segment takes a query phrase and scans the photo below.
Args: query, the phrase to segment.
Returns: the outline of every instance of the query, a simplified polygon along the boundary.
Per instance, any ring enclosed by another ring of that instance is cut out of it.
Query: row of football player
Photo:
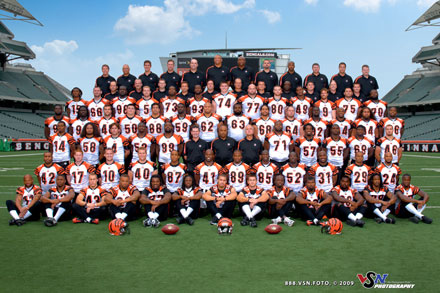
[[[152,134],[157,133],[159,129],[155,129],[155,124],[160,123],[167,119],[174,119],[179,116],[181,120],[190,120],[203,117],[215,120],[220,117],[224,120],[228,117],[236,115],[235,120],[244,121],[251,119],[256,120],[285,120],[283,119],[306,121],[312,117],[312,106],[319,107],[319,118],[328,123],[337,118],[336,107],[345,109],[344,118],[352,122],[357,119],[359,109],[363,106],[368,107],[372,113],[368,119],[373,120],[371,124],[386,120],[387,108],[386,102],[380,101],[376,90],[372,90],[371,99],[363,104],[358,100],[352,97],[352,92],[350,88],[346,89],[345,97],[333,102],[328,100],[328,89],[321,90],[321,100],[314,101],[304,95],[304,88],[297,87],[297,94],[292,100],[282,96],[280,86],[275,86],[273,98],[265,98],[258,96],[254,86],[249,86],[249,94],[237,99],[235,95],[228,92],[227,83],[221,83],[222,92],[213,96],[212,100],[203,97],[201,93],[186,101],[176,96],[176,92],[172,86],[169,95],[158,101],[148,96],[136,102],[133,98],[125,96],[119,96],[111,102],[101,98],[99,94],[90,102],[73,100],[68,102],[67,111],[70,118],[62,117],[62,109],[56,109],[56,116],[49,118],[46,122],[46,138],[53,134],[53,124],[62,119],[73,126],[72,134],[79,135],[81,129],[88,121],[93,121],[100,125],[101,132],[108,135],[108,125],[118,120],[127,126],[127,136],[132,134],[132,125],[137,123],[141,120],[148,120],[152,127]],[[242,104],[241,114],[236,114],[234,107],[236,103]],[[268,105],[268,113],[262,113],[262,105]],[[87,112],[79,113],[80,107],[87,107]],[[204,108],[208,102],[213,106],[206,110]],[[128,110],[131,104],[135,104],[135,109]],[[152,110],[155,104],[159,104],[159,109]],[[111,109],[104,110],[105,105],[111,105]],[[398,118],[390,115],[392,120]],[[126,91],[123,87],[120,91]]]
[[[276,121],[274,131],[266,137],[264,144],[254,137],[254,128],[248,124],[245,129],[246,137],[237,144],[235,140],[228,137],[228,127],[221,123],[219,127],[219,137],[210,144],[200,139],[200,127],[197,123],[191,126],[192,139],[184,144],[180,136],[173,134],[173,125],[169,122],[165,122],[165,133],[155,138],[146,134],[145,123],[139,123],[138,135],[130,143],[123,137],[119,135],[119,124],[113,124],[111,128],[112,135],[103,140],[96,136],[96,127],[92,122],[84,128],[84,136],[76,143],[72,137],[65,133],[65,122],[58,122],[58,134],[51,138],[50,151],[53,155],[53,161],[64,168],[71,168],[72,172],[84,172],[92,166],[102,171],[117,173],[121,169],[129,169],[130,163],[137,168],[155,169],[153,162],[157,161],[162,165],[176,165],[181,157],[191,173],[207,158],[206,150],[213,149],[213,162],[224,167],[232,162],[236,165],[253,166],[260,162],[266,166],[268,161],[280,168],[289,162],[289,152],[295,152],[299,162],[309,168],[316,164],[319,158],[319,152],[323,151],[331,169],[337,167],[340,171],[350,160],[354,163],[357,152],[361,156],[361,160],[371,166],[375,165],[374,159],[387,165],[399,162],[402,154],[401,142],[393,136],[394,130],[390,124],[386,126],[385,136],[376,141],[376,147],[365,135],[365,126],[359,125],[355,130],[354,136],[347,140],[340,136],[340,127],[336,124],[332,125],[330,135],[323,143],[318,139],[314,137],[315,129],[312,124],[306,124],[303,128],[304,136],[293,141],[290,135],[283,131],[282,121]],[[235,162],[234,155],[235,150],[240,150],[240,160]],[[142,146],[146,154],[145,158],[139,156],[139,151]],[[80,151],[77,159],[74,154],[77,147]],[[42,173],[49,174],[42,164]],[[390,157],[390,163],[386,159],[386,152]],[[70,164],[71,155],[76,162]],[[52,162],[52,154],[49,162],[48,167]],[[172,154],[175,151],[174,160]],[[267,161],[263,160],[267,155]]]
[[[285,179],[282,174],[277,174],[274,179],[274,186],[267,190],[258,187],[256,174],[247,175],[247,186],[240,191],[227,184],[228,176],[224,174],[219,175],[217,183],[208,190],[203,190],[195,186],[195,179],[190,175],[184,175],[180,189],[172,192],[162,185],[160,176],[154,174],[151,178],[150,186],[141,192],[129,182],[129,175],[122,175],[117,186],[106,191],[98,185],[98,176],[91,173],[88,186],[80,191],[76,197],[72,188],[68,185],[64,175],[58,175],[55,186],[42,195],[41,189],[33,184],[32,175],[24,175],[24,186],[17,188],[15,201],[7,200],[6,204],[11,217],[9,224],[20,226],[28,220],[39,220],[42,205],[48,218],[44,221],[46,226],[54,226],[62,219],[69,219],[72,207],[76,216],[72,223],[99,223],[99,219],[105,217],[108,207],[111,217],[125,221],[135,220],[138,206],[143,205],[146,217],[143,221],[144,227],[159,227],[160,223],[168,217],[169,205],[173,205],[177,214],[176,220],[180,224],[186,223],[192,226],[202,206],[206,206],[212,217],[210,224],[214,225],[223,217],[231,218],[237,202],[243,218],[240,223],[245,226],[257,227],[257,219],[261,219],[267,207],[269,216],[274,224],[283,223],[293,227],[294,221],[288,216],[292,207],[305,219],[308,226],[322,224],[321,220],[325,217],[336,217],[347,221],[348,225],[363,227],[365,223],[362,219],[364,215],[374,216],[377,223],[395,223],[395,219],[388,216],[393,210],[398,217],[409,217],[414,224],[420,221],[430,224],[433,220],[422,214],[429,199],[428,194],[411,184],[411,175],[405,174],[402,179],[402,184],[397,187],[396,192],[392,192],[383,185],[381,174],[372,174],[368,185],[361,193],[351,187],[349,177],[342,176],[339,185],[326,192],[316,186],[315,177],[308,176],[304,187],[296,193],[284,185]]]
[[[109,74],[109,66],[105,64],[101,67],[102,75],[96,79],[95,85],[101,88],[103,95],[110,97],[116,96],[118,87],[125,86],[134,97],[141,96],[142,86],[148,86],[156,93],[164,95],[171,85],[178,89],[186,85],[188,93],[194,93],[194,87],[199,84],[203,89],[206,85],[206,92],[212,94],[219,90],[220,81],[227,82],[237,94],[247,90],[250,83],[259,86],[259,94],[273,91],[274,86],[278,84],[283,87],[285,93],[289,94],[290,90],[302,85],[308,88],[311,83],[314,88],[308,92],[313,95],[314,89],[318,92],[323,88],[330,88],[333,95],[342,94],[347,87],[358,87],[359,91],[356,96],[361,99],[367,97],[372,89],[378,89],[379,87],[376,79],[369,74],[369,65],[362,65],[362,75],[353,80],[350,75],[346,74],[346,65],[343,61],[339,63],[339,71],[329,79],[320,72],[320,66],[317,62],[312,65],[312,72],[303,79],[295,70],[295,62],[291,61],[288,63],[287,70],[279,79],[276,73],[271,70],[271,64],[269,60],[263,60],[263,70],[257,72],[246,65],[246,58],[240,56],[237,60],[237,65],[230,68],[224,67],[221,56],[216,55],[214,59],[214,65],[207,68],[206,72],[198,71],[198,61],[194,58],[189,62],[189,70],[181,76],[174,71],[174,61],[170,59],[167,63],[167,70],[159,77],[151,71],[151,61],[147,60],[144,63],[144,73],[137,78],[130,73],[130,68],[126,63],[122,68],[123,74],[116,79]]]

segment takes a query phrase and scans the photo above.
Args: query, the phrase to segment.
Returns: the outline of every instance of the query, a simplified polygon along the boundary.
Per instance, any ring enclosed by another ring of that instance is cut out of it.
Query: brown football
[[[264,230],[268,233],[271,234],[277,234],[281,232],[282,231],[282,227],[280,225],[274,224],[270,224],[266,226]]]
[[[176,225],[172,224],[168,224],[166,225],[160,230],[164,233],[168,235],[172,235],[177,233],[179,231],[179,227]]]

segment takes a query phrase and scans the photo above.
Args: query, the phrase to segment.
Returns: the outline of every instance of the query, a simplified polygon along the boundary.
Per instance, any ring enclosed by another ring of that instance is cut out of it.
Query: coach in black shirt
[[[203,97],[207,98],[208,100],[212,101],[213,99],[212,97],[218,93],[218,91],[215,91],[214,88],[214,82],[212,80],[208,80],[206,84],[206,90],[207,91],[203,92]]]
[[[109,67],[107,64],[103,64],[105,65],[102,65],[102,75],[96,79],[95,86],[98,86],[100,89],[101,87],[102,95],[103,96],[110,92],[110,84],[112,81],[116,81],[115,78],[109,75]]]
[[[339,63],[339,70],[338,74],[333,75],[330,81],[330,84],[333,80],[336,82],[337,86],[337,92],[339,96],[342,96],[345,91],[346,88],[348,87],[352,88],[353,86],[353,81],[351,76],[347,74],[346,73],[346,65],[344,62],[340,62],[342,63]]]
[[[284,84],[287,80],[288,81],[291,83],[291,88],[296,90],[297,86],[302,86],[302,77],[296,72],[295,71],[295,63],[292,61],[291,60],[288,64],[288,71],[281,76],[280,80],[280,84],[284,89]]]
[[[178,93],[180,89],[181,76],[177,73],[174,70],[174,62],[171,58],[167,63],[167,71],[163,73],[160,77],[160,79],[164,79],[166,83],[166,90],[168,90],[170,85],[175,86],[175,87]]]
[[[145,60],[144,63],[144,73],[140,75],[139,76],[138,78],[142,80],[143,87],[144,86],[150,86],[151,92],[154,92],[156,89],[158,84],[159,78],[156,74],[151,71],[151,61],[149,60]]]
[[[134,87],[134,83],[136,79],[136,78],[134,75],[130,74],[130,69],[129,65],[125,64],[122,66],[123,75],[119,76],[117,80],[117,84],[118,88],[121,86],[125,86],[127,90],[127,92],[129,92],[133,91]]]
[[[260,139],[257,139],[254,135],[254,127],[251,125],[246,125],[245,131],[246,137],[238,142],[238,148],[242,153],[243,158],[243,162],[251,166],[252,166],[260,161],[260,155],[264,148]]]
[[[274,86],[279,84],[278,83],[278,77],[276,73],[270,70],[271,64],[269,60],[264,60],[263,63],[263,70],[258,72],[255,76],[255,82],[257,85],[259,81],[264,81],[264,82],[266,86],[266,91],[272,94]]]
[[[205,78],[205,74],[200,71],[198,71],[198,61],[195,59],[191,59],[190,64],[190,71],[183,73],[181,82],[185,81],[188,82],[189,90],[190,93],[194,93],[194,86],[197,84],[202,86],[202,90],[205,86],[206,82]]]
[[[315,86],[315,91],[319,93],[322,88],[328,88],[328,81],[327,77],[323,74],[320,73],[320,67],[318,63],[314,63],[312,66],[312,74],[307,75],[305,79],[304,80],[304,86],[306,86],[307,82],[311,81],[314,82]]]
[[[232,157],[237,144],[235,140],[227,136],[228,132],[228,127],[224,124],[219,124],[218,129],[218,138],[214,139],[211,144],[211,148],[215,153],[215,162],[219,164],[224,167],[227,164],[233,161]]]
[[[204,153],[210,147],[209,143],[199,137],[200,133],[200,128],[198,124],[193,124],[190,128],[191,139],[185,143],[184,148],[183,154],[187,167],[188,172],[192,173],[197,165],[203,162],[205,158]]]
[[[362,75],[356,78],[355,83],[359,83],[361,86],[361,90],[362,94],[366,97],[369,97],[371,89],[376,89],[376,91],[379,87],[376,78],[370,75],[369,74],[369,66],[367,65],[363,65],[362,68]]]
[[[228,82],[230,81],[229,70],[228,68],[222,65],[222,58],[219,54],[214,57],[214,65],[207,68],[206,73],[206,80],[210,80],[210,79],[214,81],[214,89],[218,91],[220,91],[219,87],[221,82],[225,81]]]
[[[118,90],[117,83],[116,81],[112,81],[111,83],[110,81],[109,91],[110,92],[105,95],[104,94],[104,98],[110,101],[110,102],[112,101],[119,96]]]
[[[253,82],[254,78],[253,70],[246,66],[246,61],[245,57],[241,56],[237,59],[237,66],[232,67],[230,70],[230,76],[233,89],[235,90],[234,85],[233,85],[236,78],[240,78],[242,82],[242,89],[247,92],[248,87],[251,82]]]

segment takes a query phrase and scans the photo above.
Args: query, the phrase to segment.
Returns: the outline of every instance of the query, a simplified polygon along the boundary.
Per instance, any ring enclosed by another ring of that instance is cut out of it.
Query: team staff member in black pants
[[[223,167],[229,163],[233,161],[233,153],[236,148],[237,144],[235,140],[228,136],[228,128],[225,124],[221,123],[218,127],[218,138],[214,139],[211,144],[211,148],[215,154],[215,162],[219,164]]]
[[[194,175],[194,168],[205,160],[204,152],[210,148],[210,144],[204,140],[199,137],[200,133],[200,127],[197,123],[190,126],[190,140],[184,144],[183,156],[185,161],[187,165],[187,173]]]
[[[260,139],[256,138],[254,134],[254,127],[251,125],[247,125],[245,128],[245,133],[246,137],[238,142],[237,148],[242,152],[243,158],[243,162],[251,166],[254,165],[260,161],[260,155],[264,148]]]

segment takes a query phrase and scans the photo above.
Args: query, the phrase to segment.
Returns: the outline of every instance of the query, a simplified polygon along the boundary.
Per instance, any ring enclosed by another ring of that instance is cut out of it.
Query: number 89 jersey
[[[237,165],[232,162],[231,162],[224,167],[223,172],[229,174],[229,184],[236,189],[237,192],[240,192],[246,185],[246,175],[250,172],[250,168],[247,164],[243,163]]]

